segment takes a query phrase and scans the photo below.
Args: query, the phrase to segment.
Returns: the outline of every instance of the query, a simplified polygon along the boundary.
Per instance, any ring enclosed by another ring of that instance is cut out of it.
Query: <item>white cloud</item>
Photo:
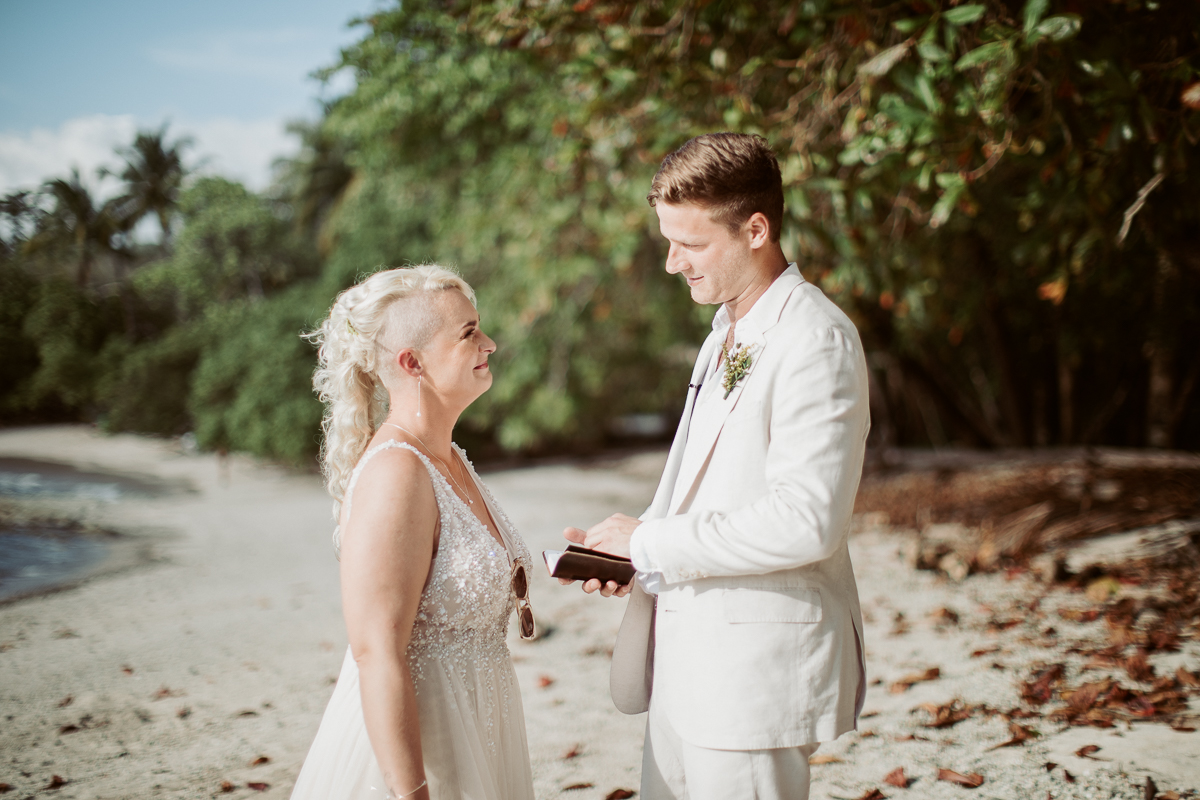
[[[72,168],[78,168],[87,183],[97,187],[96,170],[103,165],[115,167],[120,164],[115,148],[131,143],[139,128],[157,128],[161,121],[139,123],[133,116],[97,114],[67,120],[56,130],[37,128],[28,131],[0,133],[0,195],[22,188],[33,189],[48,179],[67,176]],[[285,132],[284,120],[272,119],[246,121],[229,118],[217,118],[193,122],[172,120],[168,130],[169,139],[189,135],[195,142],[186,152],[186,164],[200,167],[200,173],[220,175],[241,181],[254,190],[261,190],[269,186],[273,160],[296,151],[297,142]]]
[[[56,130],[37,128],[23,133],[13,132],[0,132],[0,193],[6,194],[17,189],[34,189],[47,179],[67,176],[72,168],[77,168],[87,183],[96,185],[95,173],[98,167],[115,162],[114,148],[132,141],[137,128],[134,118],[128,115],[117,116],[97,114],[68,120]]]

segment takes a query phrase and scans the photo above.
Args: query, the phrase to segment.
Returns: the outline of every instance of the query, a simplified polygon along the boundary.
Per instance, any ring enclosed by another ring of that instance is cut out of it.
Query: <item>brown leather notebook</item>
[[[603,582],[614,581],[622,585],[627,584],[633,579],[636,571],[630,559],[617,556],[573,545],[569,545],[566,551],[544,550],[543,556],[552,577],[574,580],[586,580],[595,578]]]

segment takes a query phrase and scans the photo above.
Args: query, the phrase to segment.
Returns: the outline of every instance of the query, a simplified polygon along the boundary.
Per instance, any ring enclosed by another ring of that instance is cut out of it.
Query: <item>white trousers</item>
[[[818,742],[797,747],[742,751],[706,749],[684,742],[662,713],[658,711],[652,695],[648,716],[643,755],[640,800],[808,800],[810,775],[808,758],[818,747]]]

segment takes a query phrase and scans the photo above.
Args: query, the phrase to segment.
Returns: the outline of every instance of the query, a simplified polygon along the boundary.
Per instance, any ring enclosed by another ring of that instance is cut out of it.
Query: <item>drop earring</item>
[[[418,381],[418,406],[417,410],[416,415],[419,419],[422,416],[421,411],[421,390],[422,386],[423,376],[419,376]]]

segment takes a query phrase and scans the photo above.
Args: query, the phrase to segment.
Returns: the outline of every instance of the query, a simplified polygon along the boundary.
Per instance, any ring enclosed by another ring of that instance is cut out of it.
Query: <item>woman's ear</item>
[[[417,356],[416,351],[410,348],[405,348],[395,354],[396,363],[400,371],[412,377],[417,377],[421,376],[423,372],[423,368]]]

